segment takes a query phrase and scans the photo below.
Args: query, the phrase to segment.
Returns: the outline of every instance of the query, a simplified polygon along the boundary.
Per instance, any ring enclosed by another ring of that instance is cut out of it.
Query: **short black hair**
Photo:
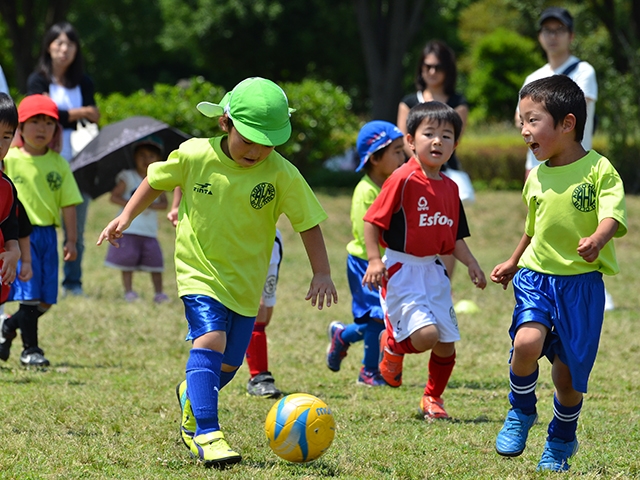
[[[572,114],[576,117],[575,134],[575,141],[582,142],[587,115],[586,100],[583,91],[572,79],[565,75],[554,75],[538,80],[534,81],[521,88],[519,95],[519,99],[529,98],[534,102],[542,104],[553,118],[555,128],[568,114]]]
[[[3,92],[0,92],[0,122],[9,126],[13,128],[14,132],[18,126],[18,112],[15,103],[11,97],[7,94]]]
[[[462,129],[462,120],[458,113],[451,107],[441,102],[435,101],[430,101],[415,105],[409,112],[407,120],[407,131],[411,136],[415,136],[416,131],[419,125],[426,119],[438,122],[439,125],[444,122],[452,125],[454,130],[454,141],[458,142]]]

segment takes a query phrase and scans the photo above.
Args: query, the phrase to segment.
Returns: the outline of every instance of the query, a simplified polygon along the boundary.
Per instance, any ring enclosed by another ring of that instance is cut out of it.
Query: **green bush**
[[[470,68],[468,82],[467,95],[472,107],[470,117],[470,122],[490,121],[512,121],[518,98],[518,93],[527,75],[532,70],[531,65],[539,64],[539,58],[536,54],[536,42],[504,28],[500,27],[481,39],[475,44],[471,53]]]
[[[297,110],[291,115],[292,133],[290,140],[277,149],[304,173],[308,173],[325,159],[343,152],[354,144],[360,125],[358,119],[351,110],[351,99],[342,89],[327,82],[305,80],[301,83],[291,83],[283,85],[291,106]],[[104,97],[97,95],[97,101],[102,114],[101,125],[109,124],[136,115],[150,116],[194,136],[213,136],[220,133],[216,120],[206,117],[198,112],[194,105],[203,100],[217,102],[224,96],[225,89],[208,82],[198,76],[174,86],[160,84],[156,84],[151,92],[139,91],[127,96],[117,93]]]

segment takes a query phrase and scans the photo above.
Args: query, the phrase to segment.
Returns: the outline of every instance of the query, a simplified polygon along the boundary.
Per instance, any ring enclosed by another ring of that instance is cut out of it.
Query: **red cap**
[[[39,94],[34,95],[30,95],[24,98],[20,103],[18,107],[18,119],[21,124],[28,119],[37,115],[43,114],[54,118],[56,121],[59,120],[58,110],[57,106],[51,98],[47,96]]]

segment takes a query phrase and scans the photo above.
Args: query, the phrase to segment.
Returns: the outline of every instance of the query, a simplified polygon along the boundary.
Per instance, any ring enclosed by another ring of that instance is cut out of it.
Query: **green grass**
[[[172,228],[161,220],[161,234],[167,266],[165,286],[173,301],[160,307],[153,304],[149,275],[134,274],[134,283],[143,300],[134,304],[124,303],[119,273],[102,266],[106,249],[90,245],[117,209],[103,198],[92,204],[86,238],[85,281],[88,298],[65,298],[40,320],[40,339],[52,366],[44,372],[19,367],[19,340],[8,362],[0,364],[0,479],[112,478],[127,479],[204,478],[261,479],[284,478],[417,479],[428,478],[542,478],[548,475],[534,473],[552,413],[552,386],[548,362],[542,361],[538,392],[540,421],[532,430],[524,455],[509,460],[496,455],[493,444],[507,410],[509,337],[507,333],[513,304],[512,290],[504,291],[493,283],[484,291],[475,290],[459,264],[454,277],[454,299],[472,299],[482,308],[478,315],[458,315],[463,339],[458,345],[457,364],[444,398],[454,421],[426,424],[416,413],[426,376],[427,354],[406,357],[404,383],[400,389],[369,389],[355,385],[363,348],[354,344],[339,373],[332,373],[325,367],[326,327],[333,320],[350,321],[350,298],[345,272],[346,244],[350,237],[349,192],[326,192],[318,195],[330,218],[322,225],[340,298],[339,304],[319,312],[303,301],[311,275],[302,244],[284,217],[280,223],[286,245],[274,318],[269,328],[270,368],[284,392],[308,392],[323,398],[333,410],[338,428],[333,445],[323,457],[307,465],[288,464],[269,450],[262,426],[272,401],[245,396],[248,373],[245,365],[220,396],[220,418],[230,444],[244,455],[243,462],[223,472],[207,470],[192,459],[178,438],[179,411],[173,388],[183,377],[189,346],[184,340],[186,328],[181,302],[175,296],[175,279],[172,269]],[[640,239],[634,220],[640,215],[640,198],[628,197],[629,235],[616,241],[622,273],[605,281],[616,302],[616,310],[607,313],[599,352],[578,428],[581,447],[566,478],[628,478],[640,476],[640,369],[639,279]],[[487,274],[511,253],[521,235],[525,212],[518,192],[481,191],[467,211],[472,233],[469,244]],[[7,311],[15,311],[15,304],[8,304]]]

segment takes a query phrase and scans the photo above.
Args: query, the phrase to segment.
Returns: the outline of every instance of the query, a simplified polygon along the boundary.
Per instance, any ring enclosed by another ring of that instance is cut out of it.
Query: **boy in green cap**
[[[309,257],[313,275],[306,299],[319,308],[337,301],[337,292],[331,279],[329,263],[319,223],[327,217],[311,189],[296,168],[274,150],[275,146],[285,143],[291,134],[290,111],[284,90],[271,81],[256,77],[243,80],[217,104],[202,102],[196,106],[207,117],[219,117],[218,123],[226,135],[205,139],[192,139],[185,142],[164,161],[150,165],[148,175],[124,208],[123,212],[107,226],[99,236],[98,246],[105,240],[115,245],[133,219],[150,205],[163,192],[180,187],[183,193],[176,229],[175,261],[178,293],[184,303],[192,347],[186,368],[186,381],[177,386],[183,412],[181,431],[183,441],[206,466],[220,467],[241,461],[241,455],[229,448],[218,422],[218,392],[232,379],[242,362],[251,337],[276,231],[276,222],[282,213],[286,214],[295,230],[299,232]]]

